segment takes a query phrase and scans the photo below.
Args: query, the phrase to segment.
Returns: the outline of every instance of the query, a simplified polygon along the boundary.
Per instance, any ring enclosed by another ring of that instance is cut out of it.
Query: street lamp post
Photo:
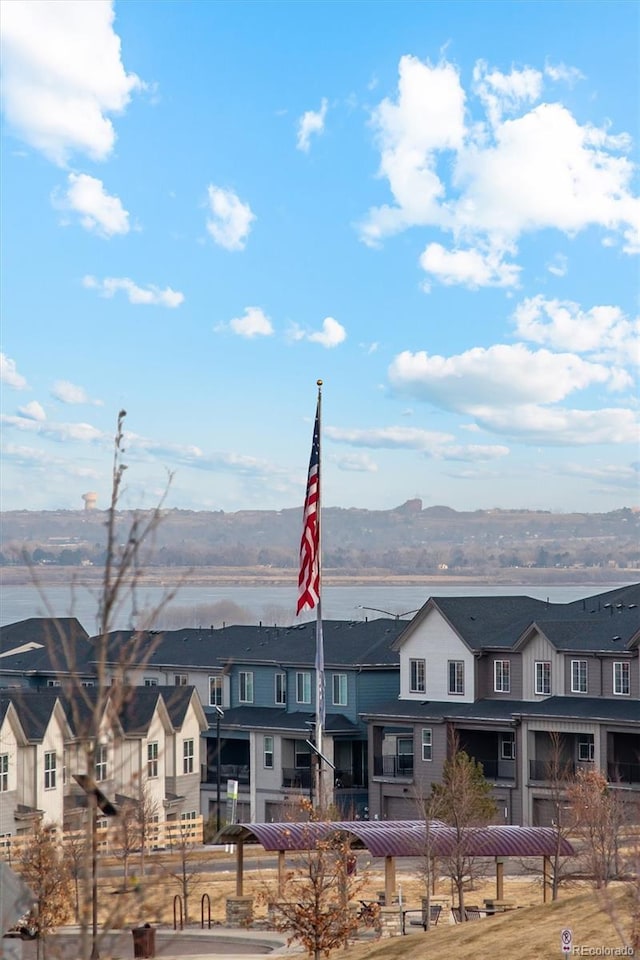
[[[217,752],[216,775],[216,829],[219,833],[221,826],[221,813],[220,809],[221,801],[221,770],[220,727],[220,722],[224,715],[224,711],[217,705],[215,706],[216,714],[216,739]]]

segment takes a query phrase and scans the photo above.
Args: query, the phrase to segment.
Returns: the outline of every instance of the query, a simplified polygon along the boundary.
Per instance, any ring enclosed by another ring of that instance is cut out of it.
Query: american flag
[[[319,402],[316,412],[303,518],[303,529],[300,548],[300,568],[298,585],[299,589],[297,607],[297,615],[306,609],[313,609],[320,601],[320,566],[319,517],[320,475],[320,441]]]

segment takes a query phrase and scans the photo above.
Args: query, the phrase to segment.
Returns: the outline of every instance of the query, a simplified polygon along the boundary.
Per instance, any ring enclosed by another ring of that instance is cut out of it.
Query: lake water
[[[621,586],[615,583],[597,585],[528,585],[446,584],[432,583],[424,586],[373,585],[359,586],[327,586],[323,588],[322,608],[323,618],[360,620],[388,615],[394,616],[412,612],[423,605],[430,596],[464,596],[526,595],[553,602],[567,602]],[[295,622],[296,588],[292,586],[192,586],[184,585],[159,616],[144,625],[173,629],[239,622],[287,625]],[[97,602],[95,588],[57,585],[44,588],[41,594],[34,585],[8,585],[0,588],[0,624],[8,624],[32,617],[53,616],[76,616],[90,634],[97,631]],[[139,590],[136,605],[140,615],[156,609],[166,594],[165,587],[149,586]],[[115,613],[111,627],[126,629],[135,621],[139,626],[143,620],[131,616],[131,603],[126,603]],[[301,619],[313,619],[315,614],[307,612]]]

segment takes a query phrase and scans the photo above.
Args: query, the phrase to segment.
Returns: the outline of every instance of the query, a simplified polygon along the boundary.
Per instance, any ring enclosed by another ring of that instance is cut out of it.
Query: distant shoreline
[[[640,577],[639,569],[603,568],[511,568],[502,572],[485,575],[476,573],[464,575],[445,572],[428,575],[388,574],[384,572],[365,574],[359,572],[352,575],[325,569],[323,579],[324,584],[331,587],[367,585],[417,586],[439,584],[459,585],[502,584],[527,586],[541,584],[593,585],[597,586],[637,581]],[[198,567],[193,568],[171,567],[149,567],[140,575],[139,584],[145,586],[176,584],[195,586],[295,586],[297,582],[297,571],[291,570],[256,568]],[[50,565],[16,566],[0,567],[0,586],[73,584],[79,586],[94,586],[100,583],[104,571],[99,567],[67,567]]]

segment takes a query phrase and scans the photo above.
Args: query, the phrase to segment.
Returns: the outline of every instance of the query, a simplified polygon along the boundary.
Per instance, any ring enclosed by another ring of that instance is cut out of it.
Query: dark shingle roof
[[[537,702],[527,702],[521,705],[522,709],[514,711],[523,716],[546,716],[554,718],[574,718],[586,720],[618,722],[630,722],[640,725],[640,701],[629,698],[608,698],[566,697],[556,696]]]
[[[93,649],[86,631],[76,618],[29,618],[29,619],[0,627],[0,670],[26,674],[47,674],[68,673],[70,669],[83,674],[92,672],[90,662]],[[16,653],[10,652],[28,644],[38,644],[34,649],[26,649]]]
[[[315,714],[299,712],[288,712],[282,708],[245,706],[225,710],[221,726],[227,728],[284,730],[309,736],[310,723],[315,722]],[[330,713],[326,715],[325,730],[328,734],[340,734],[361,735],[360,729],[343,715]],[[215,726],[216,720],[216,714],[210,710],[204,709],[210,724]]]
[[[59,692],[53,691],[32,691],[25,689],[11,689],[0,691],[0,716],[5,715],[9,702],[13,703],[22,727],[27,738],[32,741],[40,741],[43,737],[51,718]]]

